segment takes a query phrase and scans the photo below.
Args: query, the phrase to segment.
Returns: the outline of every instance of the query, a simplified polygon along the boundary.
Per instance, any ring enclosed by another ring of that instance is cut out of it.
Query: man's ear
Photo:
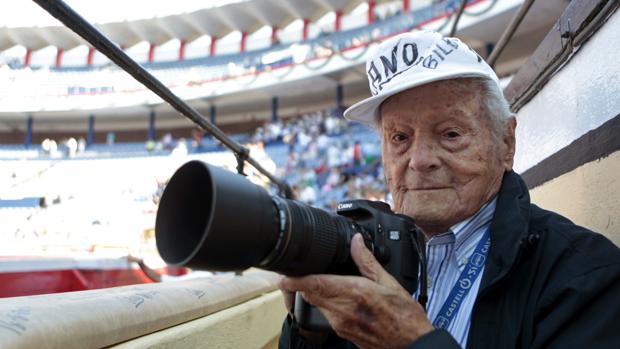
[[[516,145],[515,132],[517,124],[516,117],[513,115],[506,120],[502,142],[502,161],[506,172],[512,170],[514,162],[515,150]]]

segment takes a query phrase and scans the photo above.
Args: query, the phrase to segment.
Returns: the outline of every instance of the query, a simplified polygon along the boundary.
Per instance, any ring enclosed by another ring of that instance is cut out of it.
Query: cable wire
[[[503,33],[499,40],[494,49],[487,60],[487,62],[493,69],[497,60],[510,40],[529,10],[531,6],[535,0],[525,0]]]
[[[452,37],[455,35],[458,25],[458,24],[463,13],[466,5],[467,4],[467,0],[461,0],[461,3],[455,18],[454,21],[453,25],[450,32],[449,36]]]

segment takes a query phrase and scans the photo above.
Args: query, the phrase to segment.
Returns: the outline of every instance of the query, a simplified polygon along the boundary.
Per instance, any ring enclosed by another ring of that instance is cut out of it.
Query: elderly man
[[[519,176],[512,171],[515,148],[515,121],[501,92],[495,73],[477,54],[458,39],[441,37],[438,33],[420,31],[399,35],[379,45],[367,60],[367,71],[372,97],[358,103],[344,112],[347,118],[375,125],[381,137],[381,147],[387,183],[394,199],[393,210],[412,217],[427,239],[428,287],[429,301],[426,310],[383,269],[357,235],[352,239],[351,254],[362,276],[317,275],[283,278],[280,285],[290,305],[291,293],[297,291],[324,314],[336,334],[326,335],[299,329],[291,315],[285,322],[280,342],[281,348],[487,348],[608,348],[620,346],[620,251],[607,239],[530,203],[527,188]]]

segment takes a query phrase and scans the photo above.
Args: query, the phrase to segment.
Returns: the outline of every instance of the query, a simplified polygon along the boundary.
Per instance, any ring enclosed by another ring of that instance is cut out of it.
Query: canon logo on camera
[[[350,209],[353,207],[353,203],[349,202],[344,202],[346,203],[339,203],[337,206],[337,210]]]

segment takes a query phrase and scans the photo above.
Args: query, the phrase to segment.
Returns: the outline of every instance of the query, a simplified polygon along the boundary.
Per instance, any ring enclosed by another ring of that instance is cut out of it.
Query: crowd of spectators
[[[111,246],[128,246],[129,251],[143,256],[155,250],[151,239],[143,238],[142,232],[152,228],[156,207],[170,175],[187,160],[186,156],[223,166],[234,172],[236,161],[229,151],[220,146],[213,148],[216,143],[210,136],[202,137],[197,133],[185,139],[176,139],[168,134],[158,141],[162,148],[160,157],[146,150],[142,142],[139,155],[129,156],[109,150],[118,147],[124,150],[124,143],[109,143],[86,146],[83,139],[54,141],[50,138],[41,144],[40,156],[31,161],[9,160],[0,175],[5,181],[2,187],[8,196],[20,197],[35,196],[45,197],[47,205],[18,210],[13,208],[0,209],[0,214],[7,222],[0,230],[0,235],[15,241],[3,248],[14,253],[25,253],[29,251],[91,251],[93,246],[105,246],[110,251],[115,250]],[[252,149],[250,154],[268,170],[286,181],[292,188],[296,199],[310,205],[333,212],[337,204],[346,199],[364,199],[390,201],[386,188],[380,158],[379,140],[375,132],[361,125],[345,121],[338,111],[323,111],[267,123],[250,134],[230,135]],[[244,171],[252,178],[252,168],[248,165]],[[200,143],[210,144],[208,147],[199,148]]]
[[[47,138],[41,143],[41,155],[44,157],[54,157],[52,158],[61,157],[72,158],[76,157],[78,153],[84,152],[86,148],[86,141],[82,136],[78,139],[72,137],[68,138],[63,138],[60,142],[56,142],[56,140]]]
[[[379,140],[377,135],[365,126],[346,122],[337,111],[320,111],[285,121],[270,122],[257,129],[252,138],[253,142],[264,143],[266,147],[284,143],[287,149],[285,161],[274,159],[278,165],[277,176],[285,179],[292,189],[296,199],[308,204],[329,210],[335,209],[337,203],[345,199],[364,199],[389,201],[385,184],[380,158]]]

